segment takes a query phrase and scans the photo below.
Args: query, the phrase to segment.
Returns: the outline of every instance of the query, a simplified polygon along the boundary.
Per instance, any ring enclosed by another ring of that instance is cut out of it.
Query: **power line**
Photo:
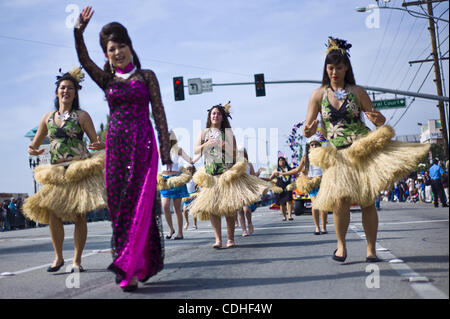
[[[408,92],[409,90],[413,84],[422,67],[424,63],[423,61],[419,66],[419,67],[416,72],[407,90]],[[395,110],[388,121],[387,124],[391,123],[390,122],[396,114],[398,110],[399,109],[395,109]],[[415,99],[416,98],[413,98],[413,102]]]
[[[383,45],[390,22],[392,14],[392,10],[391,12],[390,10],[388,20],[383,36],[380,44],[378,47],[377,53],[373,64],[371,69],[369,73],[369,77],[367,80],[367,84],[370,84],[370,80],[372,76],[374,68],[377,62],[381,49]]]
[[[67,48],[73,49],[75,47],[71,46],[67,46],[59,44],[56,44],[48,42],[34,40],[26,39],[15,37],[0,35],[0,38],[2,38],[10,40],[14,40],[18,41],[27,42],[44,45],[56,47]]]
[[[394,129],[395,127],[398,123],[403,117],[409,109],[411,105],[415,100],[415,98],[414,97],[408,106],[397,121],[393,126]],[[434,67],[434,65],[432,65],[427,74],[424,80],[417,91],[418,94],[419,92],[423,86],[429,75]]]
[[[226,71],[222,70],[204,67],[186,64],[172,62],[155,59],[143,58],[142,61],[152,62],[156,62],[158,63],[184,67],[188,68],[192,68],[210,71],[230,74],[248,77],[254,76],[251,74],[246,74],[235,72]],[[74,46],[70,46],[48,42],[29,39],[22,38],[3,35],[0,34],[0,38],[31,43],[49,46],[69,49],[75,50]],[[90,50],[91,53],[103,54],[103,52],[98,50]]]
[[[416,23],[417,19],[414,19],[413,22],[412,27],[411,25],[410,30],[407,37],[405,38],[405,42],[404,42],[394,63],[394,67],[399,64],[398,63],[402,54],[403,54],[404,50],[413,31],[415,23]],[[391,72],[390,71],[387,79],[385,79],[385,80],[387,84],[388,80],[392,77],[392,74],[395,74],[392,69]]]
[[[409,50],[410,54],[409,56],[409,60],[412,57],[414,48],[415,48],[421,39],[421,38],[426,30],[426,22],[420,30],[423,32],[418,31],[418,36],[412,47]],[[403,85],[407,76],[411,70],[411,67],[409,67],[406,73],[400,82],[400,83],[399,87]],[[392,82],[396,82],[397,77],[401,74],[400,69],[399,72],[397,72]],[[408,64],[406,62],[401,69],[402,71],[403,69],[403,68],[408,66]]]
[[[384,71],[384,67],[391,53],[391,52],[400,30],[400,26],[402,25],[404,17],[405,17],[405,14],[404,11],[401,17],[399,25],[398,25],[396,33],[393,39],[391,44],[388,49],[388,52],[381,67],[380,68],[379,67],[380,71],[378,74],[378,75],[374,81],[374,85],[376,83],[383,72]]]

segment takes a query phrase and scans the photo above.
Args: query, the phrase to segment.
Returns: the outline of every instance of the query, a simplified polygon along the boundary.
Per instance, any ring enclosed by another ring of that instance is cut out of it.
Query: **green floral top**
[[[324,93],[321,104],[321,112],[325,131],[329,142],[337,148],[342,148],[351,145],[356,138],[360,136],[365,135],[370,131],[361,120],[361,112],[359,104],[355,95],[349,88],[345,89],[348,93],[344,102],[339,110],[330,105],[327,96],[328,86],[327,86]]]
[[[205,151],[204,155],[205,167],[206,173],[212,175],[218,175],[223,173],[232,166],[232,160],[228,160],[222,147],[216,146],[218,147],[213,147]],[[206,131],[203,143],[207,141],[212,138],[215,138],[224,141],[225,139],[225,133],[217,129],[212,129],[210,128]]]
[[[78,115],[76,111],[72,111],[69,118],[64,123],[62,127],[57,126],[54,120],[55,114],[58,112],[54,111],[47,121],[48,136],[50,140],[50,148],[51,162],[52,164],[89,157],[89,153],[83,140],[83,135],[84,133],[80,125]]]

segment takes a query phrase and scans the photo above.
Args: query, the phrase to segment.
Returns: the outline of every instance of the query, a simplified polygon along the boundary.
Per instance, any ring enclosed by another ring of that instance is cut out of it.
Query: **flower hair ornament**
[[[77,87],[78,90],[82,88],[82,86],[78,83],[81,83],[84,79],[85,75],[82,71],[82,68],[80,67],[74,67],[73,69],[68,72],[64,73],[62,73],[61,67],[59,70],[60,75],[55,76],[57,80],[56,84],[62,79],[66,77],[71,77],[76,81]]]
[[[230,116],[231,110],[231,106],[230,101],[227,101],[229,102],[224,105],[220,104],[214,106],[207,110],[207,112],[210,112],[213,108],[217,107],[222,108],[230,119],[232,119],[231,114]]]
[[[328,42],[326,45],[327,49],[326,52],[327,54],[335,50],[339,51],[344,55],[348,55],[346,56],[350,58],[349,49],[353,46],[345,40],[340,39],[329,36],[328,38]]]

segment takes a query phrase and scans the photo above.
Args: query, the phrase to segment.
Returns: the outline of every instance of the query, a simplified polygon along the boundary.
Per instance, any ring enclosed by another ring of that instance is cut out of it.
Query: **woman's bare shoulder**
[[[325,86],[320,86],[322,87],[317,88],[312,92],[311,97],[314,99],[322,98],[323,95],[325,91]]]

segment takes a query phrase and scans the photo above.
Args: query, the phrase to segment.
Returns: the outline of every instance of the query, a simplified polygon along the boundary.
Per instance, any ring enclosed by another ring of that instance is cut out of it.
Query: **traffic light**
[[[184,100],[185,98],[184,94],[184,90],[183,77],[174,77],[173,79],[174,93],[175,101]]]
[[[264,74],[255,74],[254,76],[255,80],[255,84],[256,96],[265,96],[265,87]]]

